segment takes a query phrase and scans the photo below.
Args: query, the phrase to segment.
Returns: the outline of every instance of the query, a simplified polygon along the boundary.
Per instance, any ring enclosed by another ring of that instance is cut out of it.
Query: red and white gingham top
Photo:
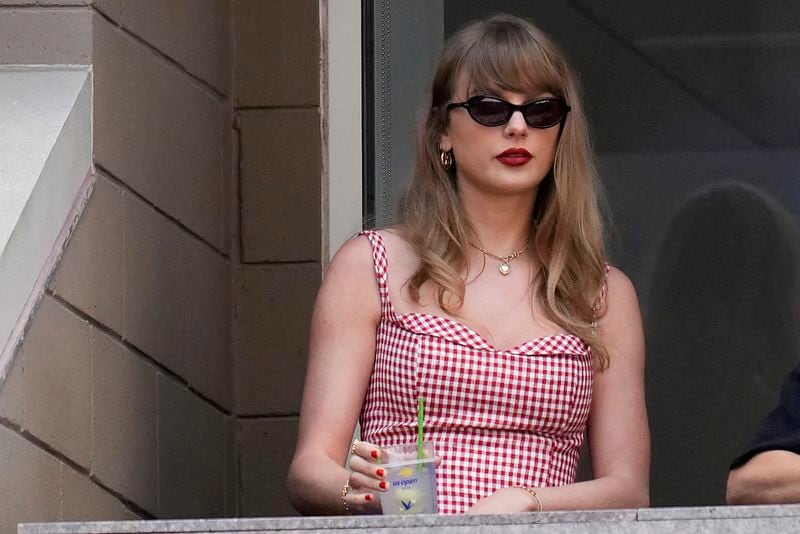
[[[381,320],[378,329],[375,361],[360,419],[363,440],[382,446],[416,441],[418,395],[425,398],[425,439],[434,443],[443,464],[437,469],[438,505],[441,514],[462,514],[475,502],[501,488],[520,485],[531,487],[558,486],[574,482],[579,455],[592,400],[593,366],[589,346],[575,335],[560,334],[533,339],[509,350],[499,351],[472,329],[450,318],[422,313],[397,314],[389,298],[387,256],[381,235],[372,231],[363,232],[371,243],[382,306]]]

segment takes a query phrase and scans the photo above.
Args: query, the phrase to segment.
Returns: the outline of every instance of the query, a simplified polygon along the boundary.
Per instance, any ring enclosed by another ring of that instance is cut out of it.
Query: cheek
[[[453,147],[461,147],[461,151],[473,150],[482,143],[486,143],[490,138],[486,128],[479,125],[473,121],[465,114],[453,115],[451,118],[446,137]]]
[[[547,135],[544,135],[540,138],[541,157],[545,160],[551,163],[554,161],[559,139],[558,138],[558,131],[552,133],[548,131],[542,133]]]
[[[451,140],[454,145],[459,144],[462,152],[469,152],[490,150],[497,145],[500,140],[498,135],[499,131],[484,127],[474,123],[470,124],[463,126],[456,132],[451,132]]]
[[[451,135],[450,140],[451,140],[453,152],[457,162],[464,164],[476,161],[482,153],[483,150],[486,145],[474,136],[466,135]]]
[[[491,146],[474,139],[465,139],[460,142],[453,140],[453,151],[455,159],[461,170],[465,170],[469,169],[473,172],[480,172],[488,165],[487,161],[491,159],[491,150],[486,147]]]

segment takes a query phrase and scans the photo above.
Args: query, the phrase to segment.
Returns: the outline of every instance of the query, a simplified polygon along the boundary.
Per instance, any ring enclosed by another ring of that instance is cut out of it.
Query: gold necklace
[[[532,237],[523,248],[513,253],[506,256],[498,256],[487,251],[481,247],[470,242],[471,245],[485,255],[497,260],[501,262],[498,269],[503,276],[510,274],[510,261],[520,256],[529,247],[532,242]]]

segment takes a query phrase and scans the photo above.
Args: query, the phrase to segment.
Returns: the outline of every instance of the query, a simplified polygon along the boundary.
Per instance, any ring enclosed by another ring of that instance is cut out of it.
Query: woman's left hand
[[[466,513],[471,515],[480,514],[497,514],[527,512],[538,510],[537,504],[530,495],[524,489],[515,487],[509,487],[500,489],[475,503]]]

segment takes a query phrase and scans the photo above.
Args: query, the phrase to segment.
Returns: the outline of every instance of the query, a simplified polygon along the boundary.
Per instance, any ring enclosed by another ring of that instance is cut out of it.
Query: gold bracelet
[[[514,486],[517,488],[521,489],[526,492],[536,501],[538,508],[538,512],[543,512],[543,506],[542,502],[540,498],[537,494],[532,488],[524,486]]]
[[[349,476],[343,487],[341,494],[341,498],[344,508],[346,515],[353,515],[346,501],[346,497],[351,488],[350,481],[350,476]]]

